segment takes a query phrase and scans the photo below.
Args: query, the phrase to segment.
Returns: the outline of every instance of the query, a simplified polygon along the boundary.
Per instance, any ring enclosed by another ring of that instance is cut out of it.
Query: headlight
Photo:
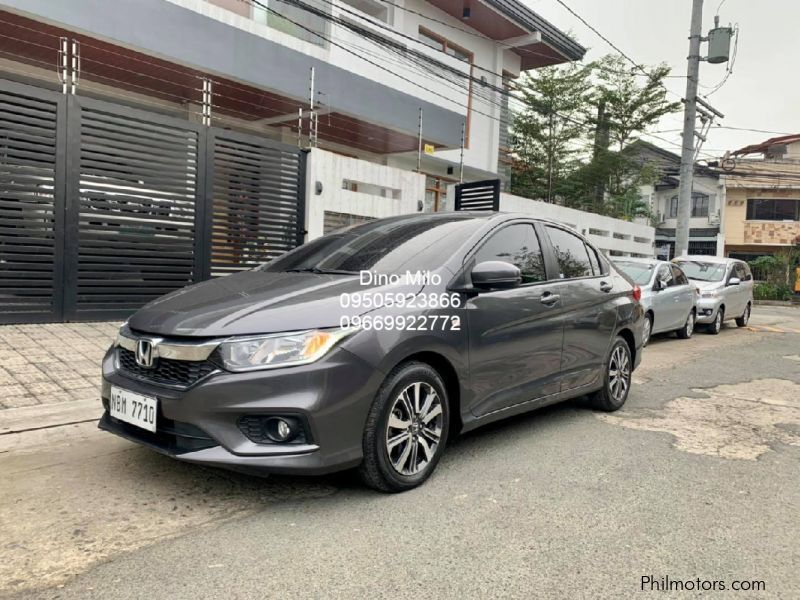
[[[701,293],[701,298],[707,298],[711,299],[720,297],[720,292],[716,290],[712,291],[705,291]]]
[[[230,340],[219,345],[219,351],[224,367],[228,370],[237,372],[299,365],[311,363],[321,358],[334,347],[336,343],[353,333],[356,329],[339,328],[326,330],[313,330]]]

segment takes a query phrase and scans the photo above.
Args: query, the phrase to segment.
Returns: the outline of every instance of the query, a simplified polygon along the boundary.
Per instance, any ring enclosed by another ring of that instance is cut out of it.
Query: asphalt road
[[[698,333],[688,342],[658,335],[648,347],[626,408],[612,415],[594,413],[575,401],[485,428],[453,440],[435,475],[423,487],[401,495],[382,495],[364,489],[350,474],[314,479],[277,477],[265,480],[186,466],[79,424],[19,436],[0,450],[0,592],[19,598],[393,598],[601,598],[660,597],[660,590],[641,587],[643,576],[714,585],[704,596],[726,598],[800,598],[800,309],[757,307],[749,330],[728,325],[718,337]],[[763,582],[764,591],[731,592],[734,581]],[[699,594],[674,592],[663,597],[695,597]]]

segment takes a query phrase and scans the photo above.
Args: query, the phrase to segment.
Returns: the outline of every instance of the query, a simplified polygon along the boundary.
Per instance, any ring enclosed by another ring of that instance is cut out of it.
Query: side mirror
[[[741,281],[741,279],[737,277],[731,277],[728,282],[729,287],[730,286],[736,286],[740,285]]]
[[[492,289],[508,289],[516,287],[521,284],[521,274],[520,269],[509,263],[502,261],[485,261],[476,265],[471,272],[471,279],[474,287],[485,290]]]
[[[656,292],[661,290],[663,286],[661,280],[656,277],[653,282],[652,287],[651,286],[652,291]]]

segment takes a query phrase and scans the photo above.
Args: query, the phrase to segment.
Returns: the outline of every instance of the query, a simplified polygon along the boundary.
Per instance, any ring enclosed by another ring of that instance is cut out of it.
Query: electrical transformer
[[[707,62],[714,64],[723,63],[729,61],[731,39],[733,32],[733,28],[729,27],[717,27],[710,30],[708,36],[708,53]]]

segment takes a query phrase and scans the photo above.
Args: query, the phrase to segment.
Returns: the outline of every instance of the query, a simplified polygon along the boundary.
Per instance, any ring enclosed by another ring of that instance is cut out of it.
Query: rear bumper
[[[188,390],[174,390],[127,377],[116,368],[113,350],[109,351],[103,362],[102,400],[106,411],[98,424],[100,428],[183,461],[240,470],[317,475],[357,466],[362,458],[362,435],[367,413],[383,376],[362,360],[343,349],[338,349],[322,361],[310,365],[248,373],[216,373]],[[155,434],[112,418],[107,411],[111,385],[158,399],[157,430]],[[263,416],[282,415],[298,418],[304,425],[306,439],[300,443],[255,443],[239,428],[239,419],[244,416]]]

